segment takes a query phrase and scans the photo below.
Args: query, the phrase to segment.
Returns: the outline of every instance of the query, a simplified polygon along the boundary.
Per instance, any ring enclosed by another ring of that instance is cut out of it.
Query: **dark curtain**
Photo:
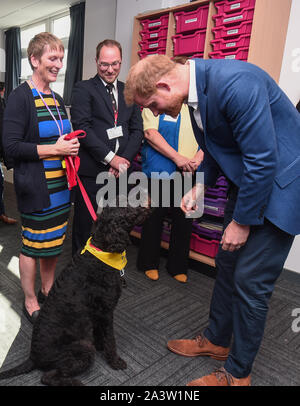
[[[71,105],[71,97],[73,86],[76,82],[82,80],[83,60],[84,33],[85,11],[85,3],[83,2],[70,7],[70,12],[71,24],[70,35],[68,44],[68,48],[67,67],[65,76],[64,91],[63,97],[66,105]]]
[[[20,84],[21,70],[21,48],[20,27],[13,27],[5,31],[5,45],[6,61],[5,82],[5,86],[6,90],[5,94],[7,98],[11,91]]]

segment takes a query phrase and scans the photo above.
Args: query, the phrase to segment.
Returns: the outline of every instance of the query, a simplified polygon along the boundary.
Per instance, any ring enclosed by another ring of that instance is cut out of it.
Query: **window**
[[[67,50],[70,30],[70,17],[69,12],[54,16],[35,23],[21,28],[21,46],[22,50],[21,73],[21,82],[23,82],[31,77],[32,73],[32,70],[28,61],[27,56],[27,48],[32,37],[38,33],[47,31],[52,33],[62,40],[65,48],[65,51],[63,64],[63,68],[61,69],[56,82],[51,83],[51,88],[62,96],[63,94],[67,59],[68,49]]]

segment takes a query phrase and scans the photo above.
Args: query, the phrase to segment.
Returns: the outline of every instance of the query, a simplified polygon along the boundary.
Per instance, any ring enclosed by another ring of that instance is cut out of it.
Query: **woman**
[[[137,263],[137,268],[145,273],[150,280],[159,280],[160,243],[163,223],[167,216],[171,215],[172,221],[168,258],[166,266],[168,273],[178,281],[183,283],[187,282],[187,274],[190,240],[193,220],[186,218],[184,213],[176,202],[184,184],[185,178],[195,172],[203,159],[203,153],[199,148],[194,135],[187,106],[183,105],[180,113],[176,119],[165,114],[155,117],[149,109],[145,108],[142,113],[145,136],[145,140],[142,150],[142,170],[149,179],[149,186],[152,203],[155,202],[156,207],[150,216],[143,225]],[[169,207],[162,201],[169,191],[170,198]],[[151,187],[154,183],[150,179],[156,177],[157,189],[151,191]],[[180,192],[175,188],[179,178],[180,184]]]
[[[54,281],[55,269],[58,257],[62,250],[70,209],[70,193],[68,189],[66,175],[63,166],[63,157],[67,155],[77,156],[79,148],[79,143],[77,139],[67,141],[63,138],[71,129],[62,98],[51,90],[50,84],[56,81],[59,72],[63,65],[64,49],[62,42],[56,37],[49,33],[39,33],[30,41],[27,51],[28,59],[33,71],[32,77],[26,82],[17,87],[9,96],[4,118],[4,138],[3,142],[6,155],[10,162],[10,166],[14,168],[14,184],[17,198],[18,208],[21,212],[22,230],[22,244],[19,262],[21,283],[25,297],[23,311],[26,317],[33,323],[38,315],[40,307],[39,303],[44,301]],[[37,298],[34,291],[37,258],[39,259],[41,282],[41,290]]]

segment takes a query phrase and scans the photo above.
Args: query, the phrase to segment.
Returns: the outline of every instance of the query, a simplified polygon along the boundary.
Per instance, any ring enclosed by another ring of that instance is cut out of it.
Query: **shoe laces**
[[[233,376],[227,371],[226,371],[224,367],[221,367],[221,368],[214,371],[213,373],[220,382],[224,377],[225,377],[229,386],[234,383]]]
[[[203,341],[206,341],[207,340],[203,333],[201,333],[203,332],[199,333],[199,335],[195,337],[196,342],[199,343],[200,347],[202,345]]]

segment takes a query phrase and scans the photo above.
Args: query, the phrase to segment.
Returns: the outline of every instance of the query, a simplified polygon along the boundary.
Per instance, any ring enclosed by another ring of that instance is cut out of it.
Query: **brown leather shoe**
[[[7,215],[3,214],[1,215],[0,216],[0,220],[6,224],[11,225],[18,223],[16,222],[18,221],[14,219],[6,216]]]
[[[168,341],[167,345],[168,349],[172,351],[177,354],[190,357],[199,356],[209,356],[212,358],[219,360],[226,360],[228,356],[229,352],[229,347],[224,347],[215,345],[208,340],[203,334],[201,334],[195,338],[191,340],[187,339],[177,340],[172,340]]]
[[[188,383],[187,386],[251,386],[251,376],[244,378],[235,378],[228,372],[224,368],[220,368],[211,374],[195,380]]]

